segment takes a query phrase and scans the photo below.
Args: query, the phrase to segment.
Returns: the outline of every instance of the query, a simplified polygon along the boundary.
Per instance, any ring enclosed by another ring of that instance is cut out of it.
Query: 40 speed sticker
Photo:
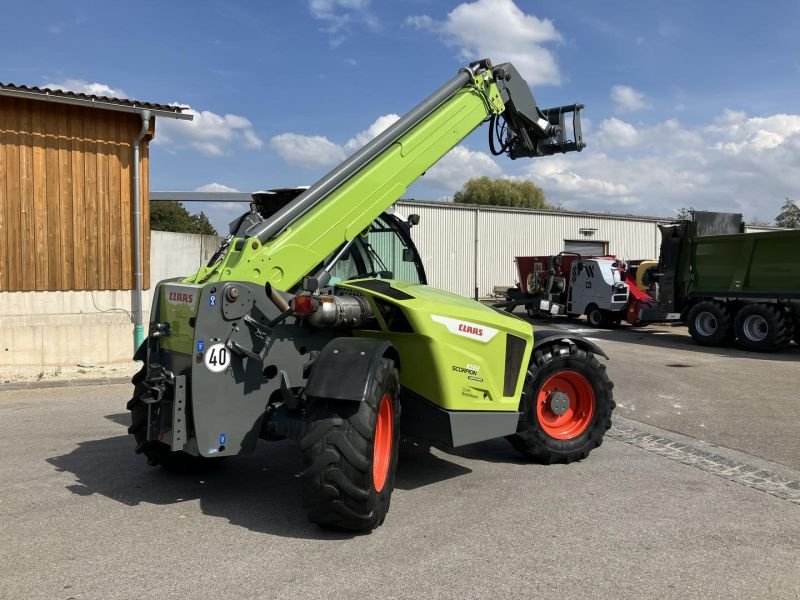
[[[207,369],[215,373],[223,372],[230,364],[230,352],[224,343],[218,343],[211,346],[205,351],[204,358],[204,362]]]

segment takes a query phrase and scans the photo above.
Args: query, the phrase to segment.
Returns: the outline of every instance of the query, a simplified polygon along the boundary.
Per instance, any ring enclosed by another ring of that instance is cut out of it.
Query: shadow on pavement
[[[339,540],[351,538],[362,534],[325,530],[307,521],[302,504],[299,474],[302,469],[301,453],[293,442],[286,441],[263,444],[252,454],[221,461],[202,473],[178,474],[148,466],[142,456],[134,454],[132,440],[127,434],[113,437],[82,442],[70,453],[46,459],[59,471],[72,473],[78,480],[66,488],[80,497],[99,494],[131,507],[144,503],[158,505],[175,505],[198,499],[203,515],[225,518],[232,524],[257,532],[295,538]],[[399,490],[412,490],[470,473],[470,469],[442,459],[421,448],[406,449],[403,445],[395,485]],[[111,421],[128,426],[128,415],[124,413],[105,416]]]

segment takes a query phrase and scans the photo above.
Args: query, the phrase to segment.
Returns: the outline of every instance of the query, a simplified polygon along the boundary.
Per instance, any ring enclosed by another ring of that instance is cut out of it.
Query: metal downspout
[[[132,301],[134,328],[134,353],[145,340],[143,319],[142,300],[142,287],[143,283],[141,245],[141,203],[140,180],[140,146],[149,128],[151,116],[151,112],[146,110],[141,112],[142,125],[138,135],[133,142],[134,160],[133,196],[134,200],[133,225],[134,231],[134,285]]]

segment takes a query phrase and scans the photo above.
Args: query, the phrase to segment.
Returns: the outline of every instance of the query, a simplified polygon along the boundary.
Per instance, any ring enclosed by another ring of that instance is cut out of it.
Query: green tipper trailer
[[[746,349],[757,351],[777,350],[800,338],[800,230],[744,233],[741,214],[716,213],[696,211],[692,220],[660,227],[662,235],[661,257],[654,277],[658,284],[658,307],[642,310],[642,321],[659,320],[659,315],[680,313],[687,323],[691,337],[700,344],[710,346],[720,345],[736,340]]]

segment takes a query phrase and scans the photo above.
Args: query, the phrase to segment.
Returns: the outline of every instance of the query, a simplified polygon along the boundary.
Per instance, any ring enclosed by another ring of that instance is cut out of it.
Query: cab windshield
[[[374,220],[366,232],[361,234],[338,261],[331,270],[331,286],[346,280],[369,277],[400,280],[411,283],[426,283],[425,273],[415,247],[408,234],[408,226],[393,215],[383,214]]]

